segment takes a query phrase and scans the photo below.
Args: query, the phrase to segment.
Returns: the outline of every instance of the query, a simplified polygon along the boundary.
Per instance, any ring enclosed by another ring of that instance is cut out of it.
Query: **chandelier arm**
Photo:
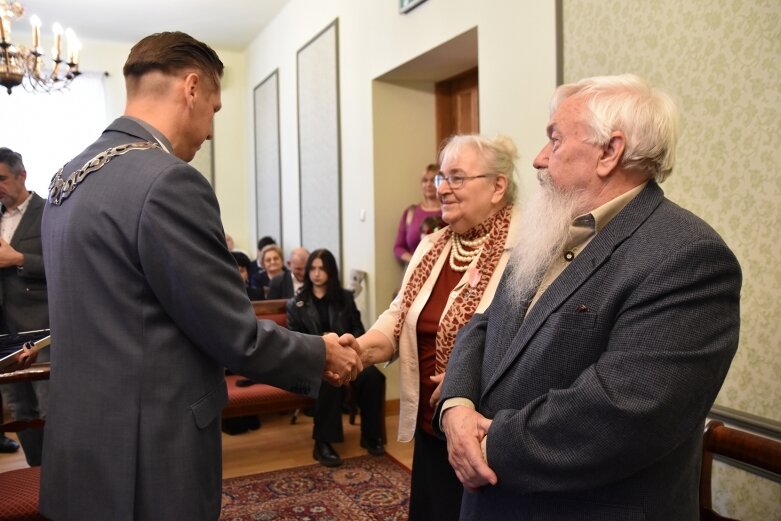
[[[62,48],[62,29],[55,29],[55,45],[52,51],[51,65],[47,65],[39,46],[39,35],[40,21],[33,15],[33,47],[15,46],[10,39],[12,21],[17,20],[24,15],[24,8],[18,0],[0,0],[0,21],[2,32],[0,43],[0,85],[5,86],[10,96],[13,88],[21,84],[27,92],[51,92],[67,89],[75,78],[79,76],[79,54],[81,45],[70,28],[65,35],[68,40],[68,53],[62,55],[67,56],[67,60],[61,58]]]

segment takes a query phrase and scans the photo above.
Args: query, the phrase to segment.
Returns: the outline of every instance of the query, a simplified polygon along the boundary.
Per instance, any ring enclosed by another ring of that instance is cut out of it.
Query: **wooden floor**
[[[223,477],[228,478],[316,463],[312,455],[313,444],[312,435],[312,418],[302,414],[295,425],[290,425],[290,415],[273,414],[262,416],[262,426],[259,430],[233,436],[223,434]],[[412,461],[413,443],[401,443],[396,441],[398,415],[394,415],[386,417],[386,425],[388,437],[387,452],[409,468]],[[360,447],[360,428],[357,420],[356,425],[350,425],[346,414],[343,418],[345,442],[332,445],[343,459],[364,454],[367,452]],[[26,467],[22,449],[13,454],[0,454],[0,472]],[[15,439],[15,435],[9,432],[8,436]]]

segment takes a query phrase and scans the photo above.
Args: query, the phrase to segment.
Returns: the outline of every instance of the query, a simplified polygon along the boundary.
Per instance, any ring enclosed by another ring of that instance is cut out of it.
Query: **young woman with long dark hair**
[[[332,253],[326,249],[319,249],[312,252],[307,260],[303,287],[297,295],[288,301],[287,308],[288,329],[298,332],[321,335],[328,332],[340,334],[350,333],[357,337],[363,334],[365,330],[351,292],[342,288],[336,261]],[[343,390],[323,383],[315,406],[313,436],[315,442],[313,457],[325,466],[333,467],[341,465],[343,461],[330,443],[343,441],[342,411]],[[381,405],[385,376],[375,366],[368,366],[351,385],[360,409],[361,419],[361,445],[374,455],[383,454]]]

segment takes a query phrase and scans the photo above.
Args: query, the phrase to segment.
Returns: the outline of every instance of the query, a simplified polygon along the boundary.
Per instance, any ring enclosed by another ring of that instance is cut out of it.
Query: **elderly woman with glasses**
[[[358,338],[363,366],[400,358],[401,385],[398,440],[407,442],[415,438],[409,518],[413,520],[458,520],[463,487],[449,464],[446,443],[434,436],[431,423],[441,381],[457,334],[475,313],[482,312],[490,304],[510,254],[512,243],[513,204],[517,190],[514,176],[517,148],[509,138],[501,137],[491,140],[475,135],[457,135],[448,140],[440,155],[441,172],[434,177],[443,219],[448,226],[423,238],[410,261],[398,296],[367,333]]]

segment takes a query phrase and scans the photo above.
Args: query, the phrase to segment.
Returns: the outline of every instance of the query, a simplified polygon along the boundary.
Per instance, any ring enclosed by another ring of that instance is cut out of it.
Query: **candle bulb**
[[[30,23],[32,27],[33,35],[33,50],[38,51],[40,44],[40,34],[41,20],[37,15],[33,15],[30,19]]]
[[[81,46],[81,42],[77,39],[76,38],[75,42],[73,54],[73,58],[72,62],[76,68],[77,70],[78,68],[79,61],[79,57]]]
[[[69,26],[65,31],[65,38],[68,43],[68,63],[75,63],[74,61],[76,58],[76,48],[79,41],[76,37],[76,33]]]
[[[53,53],[55,61],[60,62],[61,58],[62,36],[63,30],[62,26],[58,23],[52,25],[55,38],[55,44],[53,49]]]

